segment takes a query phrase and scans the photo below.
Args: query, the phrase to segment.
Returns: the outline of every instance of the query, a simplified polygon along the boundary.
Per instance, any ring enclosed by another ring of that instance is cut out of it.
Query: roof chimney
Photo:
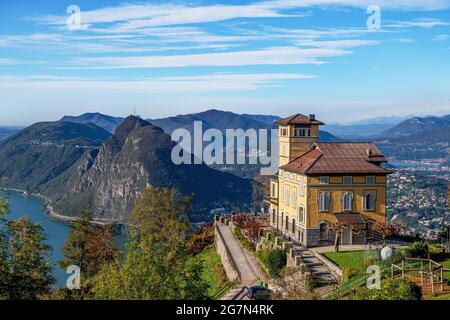
[[[372,149],[368,148],[366,151],[368,157],[371,157],[373,153]]]
[[[316,119],[315,118],[315,114],[309,114],[309,120],[311,121],[315,121]]]

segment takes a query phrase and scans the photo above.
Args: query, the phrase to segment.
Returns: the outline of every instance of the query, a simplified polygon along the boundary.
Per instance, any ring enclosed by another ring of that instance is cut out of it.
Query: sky
[[[212,1],[207,0],[169,1],[57,0],[1,0],[0,8],[0,125],[26,125],[39,121],[56,120],[65,115],[76,115],[86,112],[99,112],[124,117],[136,110],[143,118],[156,118],[198,112],[213,108],[242,113],[267,114],[286,116],[296,113],[313,114],[327,123],[345,123],[382,116],[450,114],[450,0],[306,0]]]

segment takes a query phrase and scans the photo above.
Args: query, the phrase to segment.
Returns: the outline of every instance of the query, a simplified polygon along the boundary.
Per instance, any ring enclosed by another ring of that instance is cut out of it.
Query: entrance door
[[[341,244],[344,245],[351,245],[352,243],[351,230],[348,228],[344,228],[343,230],[342,228],[341,240]]]

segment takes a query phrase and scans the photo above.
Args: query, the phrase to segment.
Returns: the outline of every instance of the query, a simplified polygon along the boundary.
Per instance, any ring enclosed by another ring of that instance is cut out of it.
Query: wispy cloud
[[[411,21],[399,21],[386,25],[386,27],[393,28],[405,28],[414,27],[428,29],[439,26],[450,26],[450,22],[443,21],[439,19],[429,18],[422,18]]]
[[[130,80],[117,79],[115,80],[84,78],[63,77],[53,76],[38,76],[26,78],[10,77],[0,77],[0,88],[5,89],[32,89],[55,90],[101,90],[144,91],[147,93],[152,93],[201,92],[205,93],[218,92],[238,92],[256,90],[263,87],[278,85],[280,81],[288,80],[309,79],[314,78],[315,75],[287,73],[289,74],[277,73],[271,74],[218,74],[194,76],[176,77],[160,77]]]
[[[311,48],[303,49],[296,47],[273,47],[259,50],[215,53],[180,55],[153,56],[103,57],[96,57],[78,58],[73,60],[71,64],[80,68],[103,69],[145,68],[187,67],[204,66],[233,66],[256,65],[277,65],[310,64],[319,65],[325,63],[322,58],[341,56],[352,53],[338,48]]]
[[[82,11],[82,20],[84,24],[119,23],[116,27],[120,30],[129,30],[152,26],[163,26],[224,21],[239,18],[261,18],[290,16],[284,12],[289,9],[335,5],[364,8],[374,4],[372,0],[273,0],[271,1],[263,1],[240,5],[206,5],[192,6],[176,4],[126,4],[116,7],[110,7],[86,11]],[[450,8],[450,1],[446,0],[379,0],[376,4],[385,9],[410,10],[434,10]],[[41,23],[55,25],[66,25],[66,16],[43,16],[31,18]]]
[[[450,39],[450,35],[446,34],[440,34],[442,35],[437,35],[432,38],[431,40],[434,41],[446,41]]]

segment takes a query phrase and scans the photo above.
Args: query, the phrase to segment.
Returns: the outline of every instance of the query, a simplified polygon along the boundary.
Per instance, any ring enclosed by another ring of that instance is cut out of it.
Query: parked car
[[[272,292],[270,289],[264,287],[258,286],[247,287],[247,297],[251,300],[271,300]]]

